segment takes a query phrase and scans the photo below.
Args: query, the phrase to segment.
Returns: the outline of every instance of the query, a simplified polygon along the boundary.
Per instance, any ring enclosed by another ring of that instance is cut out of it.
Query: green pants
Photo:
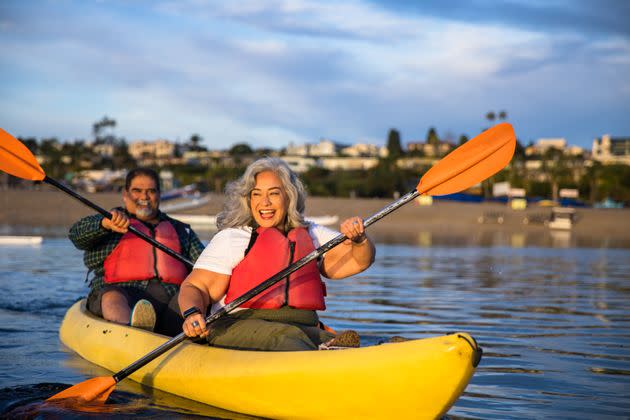
[[[319,319],[315,311],[300,310],[284,307],[276,310],[262,309],[248,309],[221,317],[210,326],[210,333],[207,340],[210,345],[225,348],[247,350],[274,351],[289,351],[316,350],[320,344],[333,338],[334,334],[327,332],[319,327]]]

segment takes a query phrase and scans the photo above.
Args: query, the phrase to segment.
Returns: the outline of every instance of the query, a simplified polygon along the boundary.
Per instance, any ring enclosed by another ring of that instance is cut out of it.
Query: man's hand
[[[124,213],[114,209],[109,212],[113,215],[111,219],[103,218],[101,224],[105,229],[115,232],[124,234],[128,231],[129,219]]]

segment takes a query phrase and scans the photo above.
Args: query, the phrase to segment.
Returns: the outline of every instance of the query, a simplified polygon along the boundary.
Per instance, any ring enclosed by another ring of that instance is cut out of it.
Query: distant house
[[[431,157],[442,156],[448,153],[452,149],[454,148],[454,145],[448,142],[441,142],[434,144],[422,142],[411,142],[407,143],[407,151],[412,154],[419,153],[424,156]]]
[[[300,156],[284,156],[280,158],[285,161],[294,172],[298,173],[302,173],[307,171],[313,167],[316,167],[318,164],[316,159],[310,157]]]
[[[540,138],[533,145],[526,148],[525,151],[526,156],[538,155],[542,155],[550,149],[555,149],[561,151],[564,155],[575,156],[583,154],[584,150],[583,148],[576,146],[568,146],[565,138]]]
[[[110,143],[98,143],[100,144],[96,144],[92,145],[92,150],[93,150],[95,154],[105,157],[109,157],[109,158],[113,157],[115,149],[114,145]]]
[[[379,147],[379,146],[372,144],[358,143],[341,149],[341,154],[346,156],[357,157],[386,157],[388,153],[387,148],[383,146]]]
[[[608,134],[601,137],[602,138],[597,138],[593,141],[592,154],[592,158],[605,164],[630,164],[630,137],[612,137]]]
[[[158,163],[163,163],[167,162],[175,156],[176,144],[169,141],[161,139],[162,140],[150,141],[135,141],[130,143],[128,147],[129,152],[132,157],[143,164]]]
[[[413,170],[423,168],[430,167],[436,162],[437,158],[427,157],[403,157],[396,160],[396,166],[401,169],[406,169]]]
[[[379,161],[377,157],[325,157],[319,159],[319,166],[332,171],[337,170],[367,170],[377,166]]]
[[[345,147],[330,140],[322,139],[318,144],[310,144],[296,145],[290,142],[285,151],[287,156],[309,156],[313,157],[336,156],[338,151]]]

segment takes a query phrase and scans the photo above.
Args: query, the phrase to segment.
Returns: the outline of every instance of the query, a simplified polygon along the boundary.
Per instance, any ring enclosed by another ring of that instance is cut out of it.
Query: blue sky
[[[224,149],[237,142],[275,148],[327,138],[343,143],[368,142],[384,145],[389,128],[398,129],[404,142],[423,140],[431,126],[443,137],[475,136],[487,125],[486,112],[505,110],[523,144],[542,137],[565,137],[570,144],[590,148],[593,138],[606,134],[630,137],[630,2],[606,0],[590,1],[546,0],[358,1],[260,0],[251,1],[145,0],[7,0],[0,2],[0,126],[16,136],[57,137],[62,140],[90,139],[92,124],[106,115],[117,120],[116,134],[130,141],[162,138],[184,141],[197,132],[209,148]]]

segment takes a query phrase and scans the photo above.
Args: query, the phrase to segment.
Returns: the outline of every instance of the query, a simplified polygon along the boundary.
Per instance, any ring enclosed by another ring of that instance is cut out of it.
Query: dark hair
[[[132,181],[135,177],[140,176],[144,176],[149,177],[153,179],[157,187],[157,191],[160,192],[160,181],[157,172],[152,169],[145,167],[139,167],[129,171],[126,176],[125,185],[125,190],[129,190]]]

